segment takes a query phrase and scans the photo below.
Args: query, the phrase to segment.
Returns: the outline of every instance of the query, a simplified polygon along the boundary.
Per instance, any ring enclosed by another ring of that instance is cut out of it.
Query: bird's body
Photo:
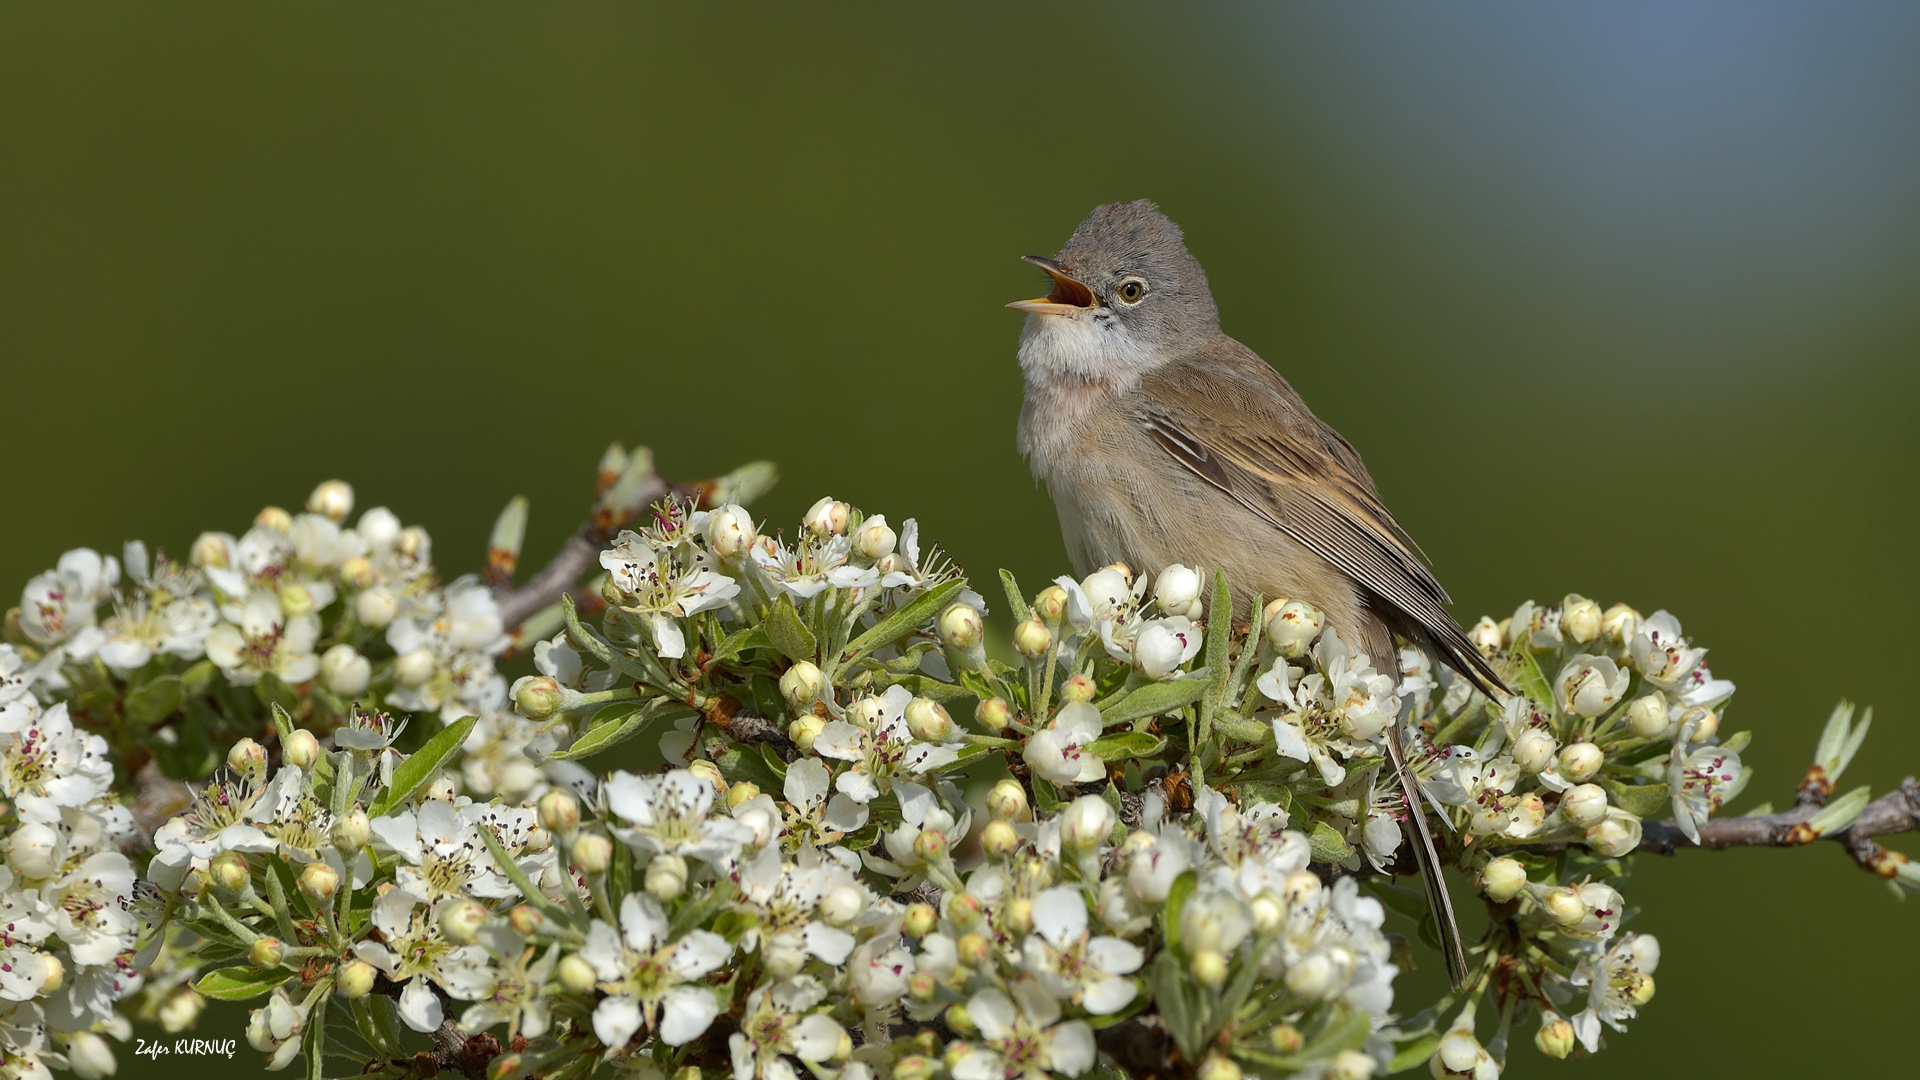
[[[1026,389],[1018,445],[1056,502],[1068,552],[1080,575],[1116,560],[1149,577],[1171,563],[1225,570],[1239,619],[1255,597],[1305,600],[1322,610],[1342,640],[1363,650],[1379,672],[1399,676],[1395,634],[1430,651],[1489,691],[1501,692],[1500,680],[1445,608],[1448,598],[1403,529],[1384,506],[1358,452],[1312,412],[1275,368],[1222,331],[1204,272],[1186,249],[1179,229],[1149,202],[1100,206],[1081,224],[1056,258],[1026,257],[1053,276],[1049,297],[1010,305],[1030,313],[1018,352]],[[1406,764],[1397,726],[1385,739],[1405,797],[1450,972],[1458,979],[1465,964],[1414,775]]]

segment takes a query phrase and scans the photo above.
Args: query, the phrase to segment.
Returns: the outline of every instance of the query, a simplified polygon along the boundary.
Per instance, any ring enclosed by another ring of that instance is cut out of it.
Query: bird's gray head
[[[1048,272],[1054,287],[1048,296],[1008,305],[1030,313],[1021,346],[1021,363],[1030,373],[1100,382],[1135,375],[1178,357],[1218,333],[1218,315],[1203,269],[1186,249],[1180,228],[1147,199],[1099,206],[1081,223],[1055,258],[1024,257]]]

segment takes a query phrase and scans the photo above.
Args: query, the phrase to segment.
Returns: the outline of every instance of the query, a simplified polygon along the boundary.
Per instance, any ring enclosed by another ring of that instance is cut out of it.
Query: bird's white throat
[[[1094,312],[1068,316],[1029,314],[1017,354],[1025,381],[1025,398],[1018,431],[1018,444],[1038,477],[1048,475],[1058,453],[1064,450],[1083,421],[1105,401],[1135,389],[1142,375],[1165,361],[1131,335],[1118,318]]]

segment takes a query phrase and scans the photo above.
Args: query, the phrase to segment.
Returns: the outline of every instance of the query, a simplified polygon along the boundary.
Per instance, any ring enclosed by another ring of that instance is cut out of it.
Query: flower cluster
[[[517,499],[496,529],[488,576],[439,582],[425,533],[376,508],[350,524],[352,489],[328,482],[297,516],[269,507],[244,534],[203,533],[180,564],[130,543],[119,559],[76,550],[27,586],[0,651],[0,1078],[108,1074],[134,1020],[183,1031],[210,1001],[248,1002],[247,1040],[269,1070],[345,1056],[367,1074],[731,1076],[736,1080],[1007,1080],[1118,1071],[1355,1080],[1420,1065],[1437,1075],[1498,1076],[1514,1024],[1538,1022],[1535,1046],[1554,1057],[1593,1053],[1652,999],[1660,943],[1623,927],[1630,856],[1649,835],[1695,841],[1746,783],[1745,736],[1719,732],[1732,692],[1673,618],[1571,597],[1477,624],[1469,636],[1512,692],[1496,696],[1411,649],[1370,657],[1306,598],[1267,597],[1238,612],[1220,575],[1176,564],[1146,576],[1117,563],[1028,595],[1002,573],[1011,647],[989,648],[987,601],[905,521],[820,499],[789,536],[768,535],[726,483],[668,496],[643,515],[595,513],[598,575],[521,604],[509,595],[526,505]],[[1401,1009],[1394,981],[1412,957],[1392,932],[1427,937],[1428,899],[1393,882],[1414,862],[1413,814],[1429,820],[1440,860],[1472,878],[1489,914],[1460,985],[1432,1010]],[[1865,734],[1847,709],[1831,721],[1817,760],[1824,801]],[[609,454],[600,509],[645,488],[650,456]],[[1802,822],[1810,837],[1847,827],[1867,801],[1858,790]],[[1389,750],[1399,744],[1418,783],[1410,806]],[[1884,877],[1912,882],[1908,863],[1881,851]]]

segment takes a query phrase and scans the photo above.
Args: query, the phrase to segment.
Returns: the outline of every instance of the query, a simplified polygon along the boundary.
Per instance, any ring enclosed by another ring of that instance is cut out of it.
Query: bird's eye
[[[1138,303],[1144,296],[1147,290],[1146,283],[1138,278],[1129,278],[1121,283],[1117,291],[1117,296],[1122,302],[1130,305]]]

